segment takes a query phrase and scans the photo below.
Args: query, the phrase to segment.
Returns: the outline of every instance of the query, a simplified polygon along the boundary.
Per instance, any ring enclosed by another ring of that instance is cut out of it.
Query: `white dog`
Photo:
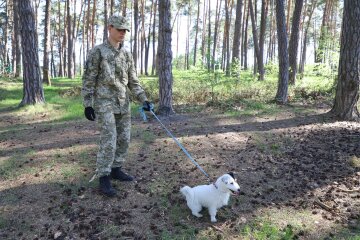
[[[218,178],[215,183],[207,185],[200,185],[192,188],[188,186],[181,188],[180,191],[186,198],[188,207],[191,209],[193,215],[197,217],[201,217],[203,216],[199,213],[202,209],[202,207],[207,207],[211,218],[211,222],[216,222],[216,216],[217,210],[223,206],[227,205],[230,197],[230,194],[237,195],[240,193],[240,188],[234,177],[233,173],[228,173]]]

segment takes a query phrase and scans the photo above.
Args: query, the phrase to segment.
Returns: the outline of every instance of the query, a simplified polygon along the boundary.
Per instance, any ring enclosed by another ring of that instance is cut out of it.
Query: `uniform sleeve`
[[[138,101],[142,103],[143,102],[147,100],[147,98],[144,90],[141,86],[138,78],[137,75],[133,59],[131,53],[127,53],[128,55],[129,62],[128,77],[128,86],[131,91],[136,97]]]
[[[93,105],[93,98],[95,90],[97,78],[100,70],[100,53],[98,49],[92,49],[89,53],[89,54],[86,61],[84,73],[82,79],[82,89],[81,94],[83,98],[83,103],[84,107],[92,107]]]

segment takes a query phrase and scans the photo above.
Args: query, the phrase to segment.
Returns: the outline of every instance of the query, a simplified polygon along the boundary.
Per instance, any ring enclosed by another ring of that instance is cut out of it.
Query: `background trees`
[[[259,79],[264,79],[265,67],[268,63],[276,61],[278,54],[276,50],[277,40],[274,0],[218,0],[214,1],[204,0],[172,0],[172,11],[171,27],[173,31],[173,37],[177,41],[173,45],[175,56],[176,67],[187,69],[192,65],[207,68],[210,72],[218,62],[228,74],[235,69],[247,69],[248,65],[253,65],[259,74]],[[148,67],[152,66],[151,74],[155,74],[156,64],[157,39],[159,30],[158,1],[84,0],[80,1],[68,0],[64,1],[56,0],[37,1],[32,0],[34,7],[38,7],[35,12],[36,27],[39,35],[39,56],[42,63],[44,81],[47,82],[46,70],[52,76],[66,76],[71,78],[82,73],[82,67],[88,50],[102,41],[106,36],[106,22],[109,15],[115,13],[121,14],[128,17],[132,22],[132,29],[128,47],[133,53],[134,59],[140,73],[149,74]],[[290,0],[284,4],[289,44],[289,53],[291,69],[290,77],[291,83],[300,58],[300,66],[299,73],[303,72],[303,65],[310,60],[315,60],[336,69],[336,52],[338,51],[339,25],[341,21],[342,2],[336,1],[316,1]],[[0,0],[1,25],[0,50],[1,70],[3,74],[7,65],[7,73],[14,75],[19,75],[20,65],[18,59],[20,49],[18,35],[18,24],[15,1]],[[239,61],[239,68],[230,68],[237,57]],[[300,45],[301,54],[296,51]],[[46,67],[51,60],[49,71]],[[249,26],[249,17],[252,22]],[[337,41],[328,41],[333,38]],[[255,55],[257,61],[253,61]]]
[[[276,0],[171,0],[169,27],[164,29],[172,32],[173,43],[166,46],[174,52],[172,67],[180,69],[201,68],[211,72],[215,69],[222,69],[227,76],[239,76],[239,71],[246,71],[251,65],[260,80],[266,80],[266,75],[271,70],[269,66],[275,66],[286,56],[277,50],[284,48],[277,43],[284,37],[278,34],[279,19],[276,14]],[[160,1],[88,0],[53,0],[39,1],[30,1],[35,8],[35,28],[38,33],[38,52],[44,83],[50,83],[50,77],[65,77],[73,78],[82,74],[82,69],[88,52],[94,45],[102,42],[106,37],[106,24],[108,16],[114,13],[125,15],[132,23],[132,29],[125,45],[133,54],[139,74],[152,75],[158,74],[160,56],[158,48],[161,33],[159,11]],[[320,1],[286,0],[284,4],[286,38],[290,39],[288,55],[290,67],[289,77],[290,83],[294,83],[297,71],[302,76],[305,64],[317,64],[313,71],[328,72],[330,77],[334,77],[338,67],[340,28],[343,1]],[[22,68],[21,59],[21,44],[17,6],[18,1],[0,0],[0,66],[1,75],[19,76]]]

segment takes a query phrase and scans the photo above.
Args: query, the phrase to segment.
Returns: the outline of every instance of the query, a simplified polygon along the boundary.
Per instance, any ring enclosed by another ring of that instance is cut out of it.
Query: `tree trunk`
[[[236,11],[236,15],[234,31],[233,49],[232,54],[232,63],[235,64],[239,64],[240,56],[240,44],[241,38],[240,40],[241,34],[241,25],[242,13],[243,1],[241,0],[237,0]]]
[[[276,14],[277,24],[278,44],[279,66],[279,73],[278,88],[277,93],[275,99],[277,103],[282,104],[286,104],[288,96],[288,85],[289,69],[288,71],[289,65],[288,53],[287,42],[287,35],[285,17],[284,0],[276,0]]]
[[[299,69],[299,73],[301,76],[302,77],[304,71],[304,67],[306,59],[307,44],[308,38],[308,32],[311,22],[312,16],[316,6],[317,2],[316,0],[312,2],[312,4],[311,9],[308,16],[308,20],[304,33],[302,48],[301,59]]]
[[[123,4],[122,7],[122,16],[126,17],[127,13],[126,10],[127,12],[127,0],[123,0],[122,3]]]
[[[171,22],[171,9],[170,0],[160,0],[159,3],[159,32],[158,45],[159,83],[159,105],[158,114],[167,116],[174,113],[172,105],[172,87],[173,83],[172,68],[172,58],[171,39],[172,35]]]
[[[0,65],[2,69],[0,69],[0,75],[2,72],[6,72],[8,70],[6,69],[10,64],[11,63],[7,61],[7,52],[8,46],[7,46],[9,22],[8,17],[4,18],[4,25],[6,26],[2,26],[0,25],[2,29],[2,33],[5,35],[2,37],[0,37],[1,41],[2,39],[4,43],[0,42],[0,45],[4,44],[1,46],[0,47],[3,47],[2,57],[0,57],[1,60],[1,58],[3,59],[3,63],[2,66]],[[5,4],[4,8],[5,8],[4,14],[6,15],[4,16],[9,16],[9,4],[8,0],[6,0],[4,4]]]
[[[201,1],[200,0],[196,0],[198,1],[197,14],[196,27],[195,31],[196,31],[195,36],[194,51],[193,64],[195,67],[196,63],[197,53],[198,35],[199,28],[200,14],[200,5]]]
[[[14,77],[19,78],[22,73],[22,68],[21,70],[22,64],[22,54],[21,37],[20,24],[19,13],[20,15],[19,6],[19,1],[14,1],[13,3],[14,11],[13,15],[14,19],[14,24],[13,22],[14,27],[14,31],[15,49],[15,62],[14,66],[16,67]]]
[[[49,69],[49,60],[50,40],[50,24],[51,4],[51,0],[46,0],[45,11],[45,25],[44,34],[45,32],[44,39],[44,47],[43,66],[43,83],[44,81],[47,85],[51,86],[51,83]]]
[[[267,53],[267,57],[266,62],[268,62],[272,61],[272,46],[274,39],[274,25],[275,21],[274,14],[273,0],[270,0],[270,20],[269,25],[270,23],[269,30],[269,41]]]
[[[359,95],[360,73],[360,1],[344,1],[344,6],[342,26],[340,51],[340,55],[338,77],[337,87],[334,104],[331,112],[342,120],[360,120],[360,115],[357,106]]]
[[[104,2],[104,23],[103,38],[103,43],[106,39],[107,41],[108,28],[107,30],[108,14],[108,0],[103,0]]]
[[[263,74],[260,77],[260,81],[264,79],[265,70],[264,69],[264,48],[265,40],[266,22],[268,10],[268,0],[262,0],[261,17],[260,29],[259,48],[261,65],[259,61],[259,67],[260,75]],[[261,69],[263,70],[260,71],[260,68]]]
[[[185,54],[185,60],[184,69],[189,70],[189,64],[190,46],[190,37],[191,15],[191,4],[188,4],[189,9],[188,7],[187,25],[186,39]]]
[[[91,25],[91,44],[92,48],[94,47],[95,43],[95,35],[94,37],[95,31],[95,25],[96,9],[96,0],[93,0],[92,16]]]
[[[291,35],[289,43],[289,64],[290,68],[289,73],[289,83],[293,85],[295,84],[297,69],[297,59],[298,49],[300,25],[301,14],[303,5],[303,0],[296,0],[295,5],[293,16],[292,23]]]
[[[255,16],[253,7],[252,2],[253,1],[249,0],[250,15],[251,17],[252,27],[254,46],[255,52],[258,65],[259,79],[260,81],[264,80],[264,72],[263,57],[261,57],[260,52],[258,37],[257,32]]]
[[[144,51],[146,42],[145,33],[145,13],[144,15],[145,7],[145,1],[143,0],[141,0],[141,25],[142,23],[141,31],[140,36],[141,34],[140,43],[141,50],[140,57],[141,55],[140,62],[140,72],[142,76],[144,72]]]
[[[218,38],[218,33],[220,14],[221,9],[221,5],[222,1],[220,0],[217,1],[215,16],[215,22],[214,35],[213,42],[212,57],[212,61],[211,68],[214,69],[214,66],[216,57],[216,53]],[[210,23],[210,18],[209,21]],[[209,36],[210,38],[210,35]]]
[[[226,39],[225,37],[226,42],[225,47],[225,56],[224,63],[226,63],[226,76],[230,76],[230,30],[230,15],[232,11],[231,1],[230,0],[226,0],[225,2],[226,6],[225,8],[226,12],[225,17],[225,33]]]
[[[38,46],[35,28],[35,20],[34,11],[31,5],[31,0],[22,0],[18,2],[19,6],[19,13],[21,25],[22,44],[23,48],[22,55],[24,69],[23,72],[23,98],[20,104],[20,106],[31,104],[44,103],[45,101],[40,70],[38,52]]]
[[[240,63],[241,67],[244,67],[244,55],[245,45],[244,47],[245,41],[245,31],[246,19],[248,15],[249,9],[248,5],[247,4],[247,0],[245,0],[244,3],[244,9],[243,20],[241,30],[241,41],[240,58]]]
[[[68,38],[67,25],[67,16],[66,12],[67,8],[67,2],[65,2],[64,15],[63,13],[64,18],[63,23],[64,23],[63,34],[64,32],[63,36],[62,47],[63,53],[62,51],[63,57],[63,66],[62,66],[64,74],[63,76],[66,76],[67,74],[67,60],[68,62],[67,55],[67,42]]]
[[[86,54],[84,54],[84,56],[89,52],[90,48],[90,15],[91,7],[90,9],[91,4],[90,0],[86,0],[88,1],[87,4],[86,22],[86,31],[83,33],[86,34]]]
[[[137,68],[137,49],[138,31],[138,19],[139,15],[138,0],[134,0],[133,2],[134,18],[134,33],[133,37],[134,41],[133,48],[133,57],[136,70]]]
[[[113,14],[115,2],[115,0],[110,0],[110,16],[114,15]]]
[[[208,71],[210,72],[212,64],[211,61],[211,57],[210,55],[211,51],[210,47],[211,43],[211,0],[209,0],[208,5],[208,26],[207,49],[207,63]],[[214,59],[212,59],[212,62],[214,62]]]
[[[331,14],[332,5],[334,0],[326,0],[323,14],[322,23],[320,30],[320,34],[318,46],[315,53],[315,61],[316,63],[325,62],[325,49],[326,43],[328,36],[329,32],[330,12]]]
[[[67,55],[68,59],[67,64],[67,77],[71,79],[75,78],[74,77],[74,73],[73,56],[73,46],[74,46],[72,30],[72,20],[70,8],[70,0],[67,0],[67,34],[68,38],[67,43],[67,51],[68,49]]]
[[[203,63],[205,62],[206,58],[205,54],[206,52],[206,46],[205,48],[206,42],[206,32],[207,14],[208,14],[207,9],[207,2],[208,1],[204,0],[203,9],[203,23],[202,30],[201,53],[201,58]]]
[[[249,4],[249,0],[248,3],[247,14],[246,19],[245,30],[243,46],[244,46],[243,49],[244,69],[247,70],[248,68],[247,60],[248,48],[248,29],[249,15],[250,9]]]
[[[286,25],[287,35],[290,35],[290,14],[291,10],[292,0],[288,0],[287,9],[286,21]]]
[[[154,9],[154,15],[153,30],[152,34],[153,36],[152,48],[153,52],[153,57],[152,68],[151,75],[155,75],[156,73],[157,65],[156,50],[155,46],[156,40],[155,41],[156,32],[155,34],[156,26],[156,20],[157,10],[158,0],[155,0]]]
[[[151,0],[150,17],[148,32],[147,40],[145,48],[145,75],[147,76],[149,75],[148,70],[149,51],[150,47],[150,38],[151,34],[152,20],[153,14],[154,0]]]

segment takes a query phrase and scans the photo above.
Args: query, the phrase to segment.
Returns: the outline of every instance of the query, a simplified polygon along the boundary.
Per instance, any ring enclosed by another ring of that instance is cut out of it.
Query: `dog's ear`
[[[233,172],[229,172],[228,174],[234,179],[235,179],[234,174]]]

